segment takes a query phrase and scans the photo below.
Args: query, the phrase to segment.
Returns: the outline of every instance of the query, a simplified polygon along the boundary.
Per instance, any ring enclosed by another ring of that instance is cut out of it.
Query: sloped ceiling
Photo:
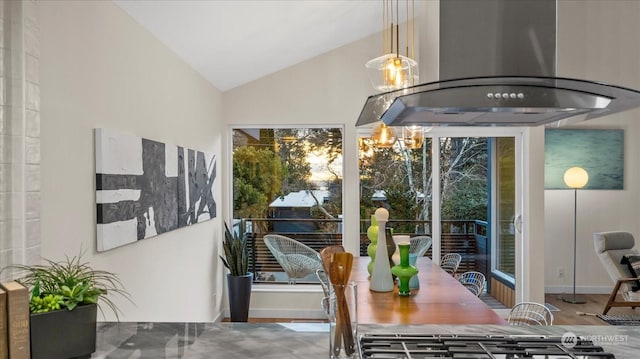
[[[140,1],[114,0],[116,4],[206,78],[219,90],[224,91],[234,88],[373,34],[382,29],[382,1],[366,0],[335,0],[321,1],[317,0],[281,1],[274,0],[252,1],[248,0],[238,1],[211,0],[207,1],[151,0]]]

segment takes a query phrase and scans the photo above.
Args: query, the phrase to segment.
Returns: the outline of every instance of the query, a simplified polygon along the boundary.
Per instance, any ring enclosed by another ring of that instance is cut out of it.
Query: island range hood
[[[587,120],[623,111],[640,106],[640,91],[586,80],[556,77],[556,18],[557,6],[554,0],[440,0],[439,81],[422,84],[407,88],[369,96],[355,126],[359,126],[381,121],[390,126],[422,125],[427,126],[536,126],[563,121],[570,122]]]

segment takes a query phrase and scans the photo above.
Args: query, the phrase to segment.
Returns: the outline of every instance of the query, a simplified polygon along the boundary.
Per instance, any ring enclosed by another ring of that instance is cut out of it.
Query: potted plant
[[[248,272],[248,257],[247,234],[240,237],[231,231],[225,221],[225,234],[223,242],[224,256],[220,255],[224,265],[230,271],[227,275],[228,296],[231,322],[247,322],[248,316],[253,278],[253,273]]]
[[[31,359],[88,358],[95,352],[97,311],[103,309],[98,305],[103,302],[115,315],[118,321],[120,311],[114,302],[105,295],[114,293],[122,296],[131,301],[130,297],[117,276],[110,272],[92,269],[88,263],[81,262],[81,254],[58,262],[46,259],[46,265],[16,265],[10,266],[23,272],[22,277],[16,280],[30,289],[30,301],[29,306],[31,314],[30,325],[31,349]]]

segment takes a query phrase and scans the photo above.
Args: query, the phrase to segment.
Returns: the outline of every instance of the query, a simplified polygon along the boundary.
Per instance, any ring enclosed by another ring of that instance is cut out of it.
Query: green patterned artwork
[[[563,179],[564,174],[567,169],[575,166],[584,168],[589,176],[589,181],[583,189],[605,189],[620,190],[624,188],[624,131],[620,129],[607,130],[593,129],[546,129],[545,134],[545,189],[568,189]]]

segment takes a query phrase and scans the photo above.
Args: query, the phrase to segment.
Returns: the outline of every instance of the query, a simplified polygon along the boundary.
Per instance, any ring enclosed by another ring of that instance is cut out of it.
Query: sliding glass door
[[[503,292],[509,292],[504,301],[506,306],[518,297],[516,283],[523,280],[516,264],[522,262],[521,246],[522,234],[519,230],[519,218],[523,214],[522,201],[522,186],[523,130],[518,128],[436,127],[425,133],[426,139],[420,148],[408,148],[401,138],[391,146],[377,148],[367,133],[362,133],[360,140],[360,156],[361,234],[365,233],[370,221],[370,216],[377,207],[384,206],[390,210],[390,220],[388,224],[397,234],[420,235],[425,234],[432,237],[432,247],[427,254],[437,264],[446,253],[459,253],[463,257],[457,275],[465,271],[480,271],[487,277],[489,291],[494,283]],[[365,235],[361,240],[361,255],[366,255],[367,239]]]
[[[456,275],[469,271],[477,271],[483,273],[487,279],[486,293],[494,296],[507,306],[512,306],[517,296],[517,283],[520,279],[516,272],[516,262],[522,259],[522,253],[518,253],[517,243],[522,240],[517,224],[522,211],[522,190],[518,190],[522,171],[520,158],[522,133],[516,129],[474,128],[446,128],[431,132],[432,152],[437,153],[440,178],[435,184],[440,187],[432,192],[442,197],[433,200],[433,223],[441,224],[433,228],[434,244],[433,259],[437,260],[448,253],[459,253],[463,257]]]

